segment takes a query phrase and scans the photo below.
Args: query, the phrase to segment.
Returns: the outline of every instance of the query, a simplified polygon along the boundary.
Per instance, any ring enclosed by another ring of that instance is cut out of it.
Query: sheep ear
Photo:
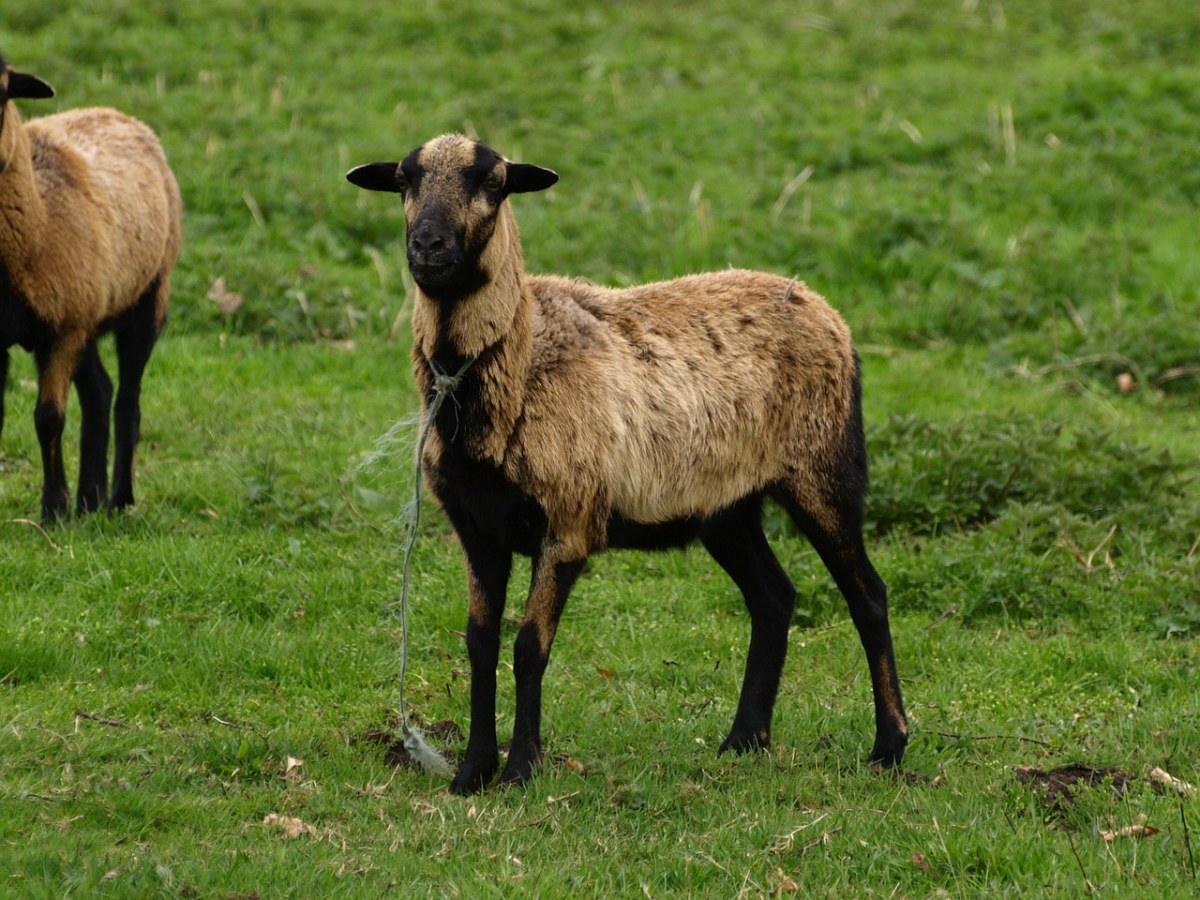
[[[10,70],[8,90],[8,97],[13,98],[41,99],[52,98],[55,94],[54,89],[46,82],[35,76]]]
[[[356,185],[367,190],[393,192],[402,192],[402,187],[398,177],[399,162],[376,162],[359,166],[349,171],[346,175],[347,180]]]
[[[505,188],[508,193],[519,193],[534,192],[544,190],[555,184],[560,179],[555,171],[530,164],[514,163],[508,162],[506,171]]]

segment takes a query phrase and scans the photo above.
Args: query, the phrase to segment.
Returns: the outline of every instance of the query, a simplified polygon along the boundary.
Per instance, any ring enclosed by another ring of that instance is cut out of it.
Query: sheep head
[[[453,300],[474,292],[489,280],[481,258],[496,228],[497,219],[510,194],[546,190],[559,179],[554,171],[533,165],[511,162],[484,144],[456,134],[449,133],[415,149],[400,162],[378,162],[357,167],[346,174],[349,181],[364,189],[402,193],[407,227],[407,256],[414,279],[423,292],[436,299]]]

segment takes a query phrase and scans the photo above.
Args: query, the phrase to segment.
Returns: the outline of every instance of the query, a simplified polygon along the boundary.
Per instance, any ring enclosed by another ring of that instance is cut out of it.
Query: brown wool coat
[[[800,282],[760,272],[732,270],[617,290],[554,276],[524,276],[515,218],[505,201],[483,260],[493,281],[457,306],[445,335],[464,355],[486,352],[477,367],[491,428],[462,436],[474,457],[495,464],[542,503],[563,558],[580,558],[606,546],[606,521],[615,513],[635,522],[654,523],[712,513],[766,485],[783,481],[801,490],[806,506],[818,513],[827,505],[821,490],[837,468],[850,415],[856,363],[847,326],[823,298]],[[414,320],[415,373],[424,395],[430,384],[429,363],[439,340],[437,304],[418,291]],[[425,465],[435,472],[443,449],[435,430],[426,446]]]

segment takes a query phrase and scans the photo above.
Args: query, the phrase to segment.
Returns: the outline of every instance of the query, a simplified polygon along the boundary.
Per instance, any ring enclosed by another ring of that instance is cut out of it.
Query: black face
[[[507,167],[504,160],[487,146],[477,143],[455,143],[447,147],[419,148],[401,162],[398,172],[398,181],[404,194],[408,228],[407,257],[414,279],[426,293],[439,298],[461,296],[480,289],[489,279],[481,263],[482,254],[494,232],[497,213],[508,193],[504,190]]]
[[[526,164],[511,163],[483,144],[458,135],[445,135],[415,149],[401,163],[375,163],[353,169],[347,176],[351,182],[368,189],[397,192],[403,194],[408,232],[407,255],[412,276],[424,293],[437,300],[453,300],[480,289],[491,278],[481,258],[495,230],[497,216],[505,199],[511,194],[545,189],[557,181],[557,175],[549,170]]]

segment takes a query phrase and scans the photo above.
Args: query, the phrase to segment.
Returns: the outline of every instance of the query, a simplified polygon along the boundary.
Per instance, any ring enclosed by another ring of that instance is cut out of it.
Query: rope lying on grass
[[[400,604],[401,632],[401,650],[399,700],[400,727],[404,746],[413,760],[430,773],[449,777],[453,773],[451,767],[439,751],[426,743],[420,730],[409,726],[405,698],[405,686],[408,658],[408,600],[411,583],[410,565],[418,534],[423,481],[422,458],[427,437],[445,400],[457,390],[464,376],[476,359],[473,355],[467,358],[454,376],[443,372],[433,360],[429,361],[433,376],[434,395],[428,405],[417,443],[412,512],[404,547]]]

